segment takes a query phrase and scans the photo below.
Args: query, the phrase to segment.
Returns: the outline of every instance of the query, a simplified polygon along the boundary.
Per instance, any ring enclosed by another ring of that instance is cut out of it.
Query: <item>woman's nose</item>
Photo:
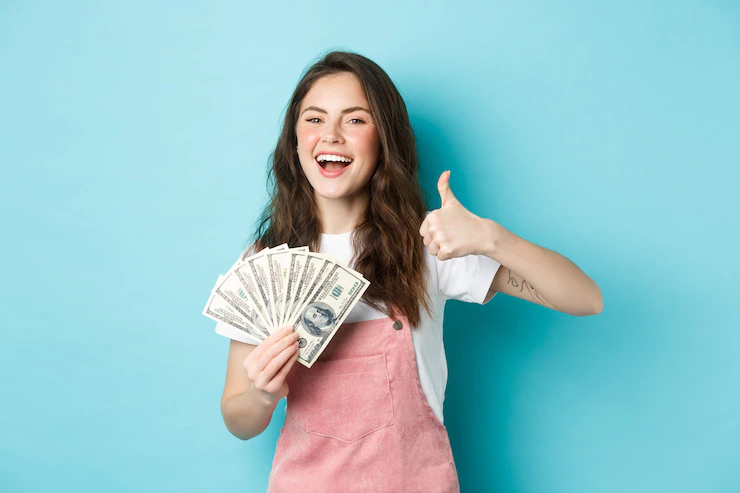
[[[327,143],[334,143],[342,141],[341,131],[336,124],[329,124],[325,126],[325,131],[322,137],[322,140]]]
[[[338,135],[338,134],[332,132],[329,132],[325,133],[322,140],[327,143],[336,143],[341,141],[341,139]]]

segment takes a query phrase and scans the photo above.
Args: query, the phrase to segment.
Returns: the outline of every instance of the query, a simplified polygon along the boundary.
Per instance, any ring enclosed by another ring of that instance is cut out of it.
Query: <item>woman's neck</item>
[[[322,234],[340,234],[348,232],[355,228],[364,214],[368,203],[368,194],[357,193],[350,197],[344,197],[340,199],[327,199],[316,194],[315,199],[318,211],[318,217],[321,227]]]

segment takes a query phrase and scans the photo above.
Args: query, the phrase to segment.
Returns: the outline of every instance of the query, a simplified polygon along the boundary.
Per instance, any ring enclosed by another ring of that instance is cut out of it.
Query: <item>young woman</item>
[[[372,283],[318,361],[309,369],[295,363],[298,354],[297,335],[285,327],[259,343],[245,335],[232,337],[221,409],[228,431],[245,440],[260,434],[268,425],[278,401],[287,396],[286,418],[277,446],[268,489],[272,492],[438,492],[459,491],[457,474],[442,414],[447,370],[442,338],[442,316],[447,298],[486,304],[498,291],[577,316],[596,314],[602,310],[602,296],[596,283],[565,257],[518,237],[493,221],[467,211],[450,190],[448,171],[438,181],[442,207],[428,214],[417,177],[418,165],[414,135],[404,101],[386,73],[372,61],[358,54],[333,51],[307,70],[293,93],[272,161],[273,195],[254,237],[260,247],[305,245],[349,263]],[[317,328],[327,322],[316,310]],[[216,332],[228,334],[221,325]]]

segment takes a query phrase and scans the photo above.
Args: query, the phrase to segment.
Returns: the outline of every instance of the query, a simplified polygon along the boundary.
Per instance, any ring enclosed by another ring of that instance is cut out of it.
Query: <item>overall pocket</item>
[[[346,443],[351,443],[385,427],[392,425],[394,421],[393,406],[387,367],[384,353],[370,356],[317,362],[309,369],[301,373],[301,405],[294,409],[298,421],[306,432],[339,440]]]

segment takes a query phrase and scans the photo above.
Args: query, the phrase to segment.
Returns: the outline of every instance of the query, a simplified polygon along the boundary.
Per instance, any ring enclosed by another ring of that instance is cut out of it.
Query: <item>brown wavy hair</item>
[[[296,125],[302,100],[320,77],[342,73],[351,73],[357,78],[368,101],[382,147],[376,169],[367,186],[369,194],[367,207],[351,235],[354,254],[352,266],[371,282],[363,297],[365,303],[391,317],[401,312],[413,327],[419,327],[422,308],[431,313],[426,284],[426,265],[423,252],[423,242],[419,230],[427,209],[426,199],[418,180],[419,167],[415,137],[404,100],[386,72],[373,61],[356,53],[335,51],[327,54],[305,71],[291,97],[277,144],[268,161],[268,187],[270,199],[261,216],[254,234],[255,245],[272,247],[284,243],[292,247],[307,245],[313,251],[319,251],[321,228],[314,199],[314,192],[301,167],[297,152]]]

